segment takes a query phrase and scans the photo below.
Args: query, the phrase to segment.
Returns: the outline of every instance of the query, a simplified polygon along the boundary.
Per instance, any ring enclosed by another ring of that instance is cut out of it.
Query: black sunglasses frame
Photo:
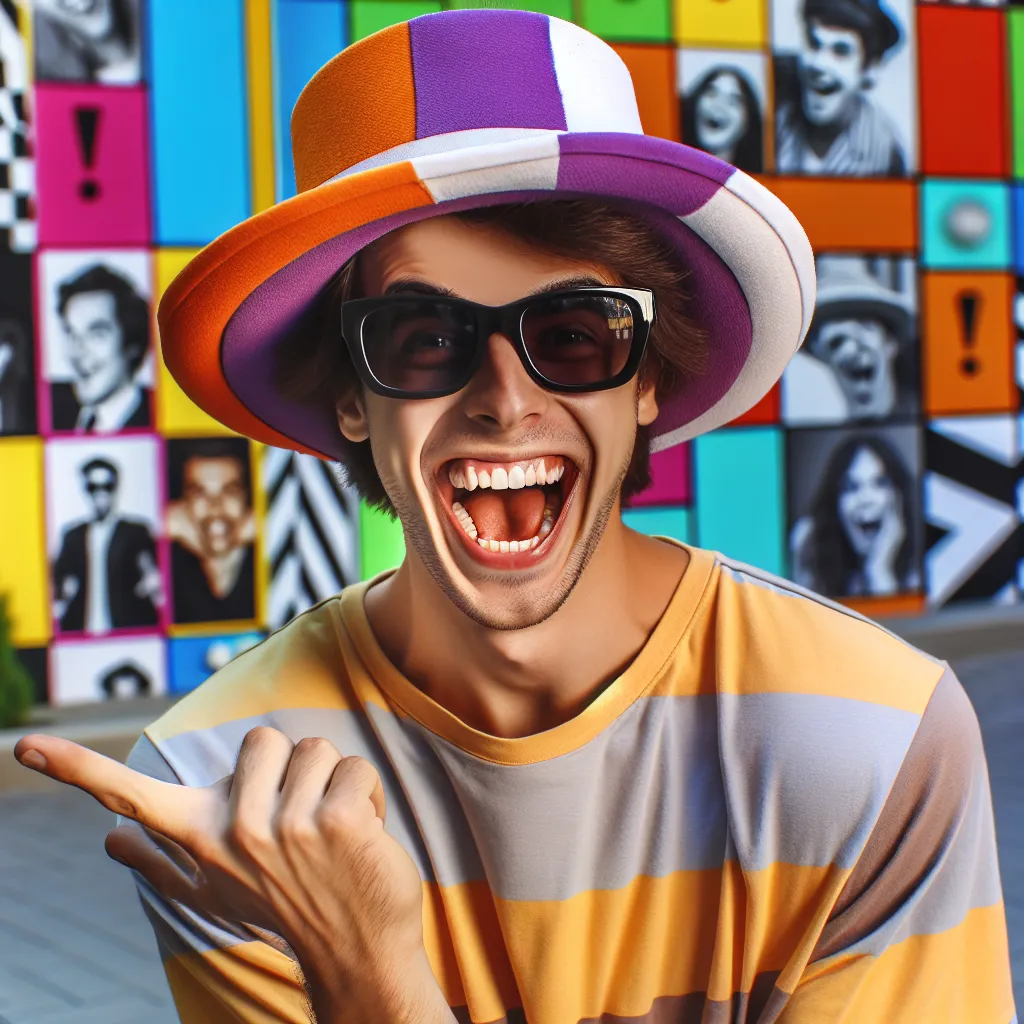
[[[487,341],[493,333],[500,333],[511,342],[529,376],[538,384],[548,390],[561,393],[590,393],[619,387],[631,380],[638,371],[657,314],[652,290],[610,287],[584,287],[537,293],[504,306],[494,307],[442,295],[434,296],[414,292],[398,293],[387,296],[349,300],[341,304],[341,330],[355,368],[365,386],[376,394],[389,398],[422,399],[444,397],[457,393],[468,384],[483,362]],[[474,315],[477,329],[477,348],[465,372],[455,386],[425,391],[411,391],[387,386],[375,376],[364,348],[363,326],[368,316],[400,301],[430,301],[467,310]],[[522,322],[527,310],[536,303],[554,298],[595,295],[612,297],[626,302],[633,316],[633,337],[629,354],[622,370],[612,378],[593,384],[561,384],[543,375],[531,360],[522,333]]]

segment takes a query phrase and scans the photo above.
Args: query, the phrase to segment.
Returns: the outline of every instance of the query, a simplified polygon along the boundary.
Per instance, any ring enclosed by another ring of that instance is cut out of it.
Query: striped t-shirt
[[[951,669],[864,619],[771,576],[692,547],[690,564],[661,620],[632,664],[576,717],[548,731],[521,738],[499,738],[469,728],[402,676],[376,643],[363,608],[364,582],[314,608],[226,667],[146,730],[128,763],[166,781],[205,786],[232,772],[242,738],[256,724],[273,726],[294,739],[319,735],[375,764],[387,793],[387,829],[408,851],[423,877],[425,951],[457,1021],[515,1024],[816,1024],[820,1022],[1008,1024],[1015,1019],[988,775],[976,715]],[[301,975],[285,943],[239,924],[201,918],[140,885],[182,1021],[307,1022]]]

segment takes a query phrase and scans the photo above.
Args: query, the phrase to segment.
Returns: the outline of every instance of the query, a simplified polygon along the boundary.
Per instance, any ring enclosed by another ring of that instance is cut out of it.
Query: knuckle
[[[340,769],[355,786],[371,788],[376,785],[379,780],[379,775],[376,769],[369,761],[362,757],[354,755],[342,758]]]
[[[276,739],[282,735],[279,731],[268,726],[260,725],[252,728],[245,735],[242,742],[242,749],[258,749],[276,741]]]
[[[323,737],[314,737],[304,737],[297,742],[295,748],[295,754],[305,757],[316,758],[330,756],[338,757],[338,753],[333,743]]]
[[[350,801],[335,801],[323,807],[318,815],[318,824],[323,834],[332,839],[347,839],[360,831],[366,824],[367,816],[365,812]]]
[[[315,843],[319,834],[314,821],[307,815],[292,813],[285,811],[278,817],[277,830],[282,843],[290,847],[307,847]]]
[[[240,817],[233,821],[228,831],[228,838],[231,845],[240,852],[253,859],[261,859],[274,844],[274,837],[269,829],[246,818]]]

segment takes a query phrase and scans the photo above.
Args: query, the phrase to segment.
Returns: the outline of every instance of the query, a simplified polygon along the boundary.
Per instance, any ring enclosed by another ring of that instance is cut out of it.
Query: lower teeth
[[[469,513],[459,502],[454,502],[452,508],[460,525],[470,538],[476,540],[481,547],[492,552],[509,553],[518,553],[532,550],[550,533],[554,525],[554,511],[552,506],[546,505],[543,512],[542,522],[537,534],[530,539],[506,541],[479,537],[477,528]]]

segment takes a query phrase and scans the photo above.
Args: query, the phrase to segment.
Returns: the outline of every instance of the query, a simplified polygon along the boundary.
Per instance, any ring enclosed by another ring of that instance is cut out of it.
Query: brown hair
[[[556,200],[531,203],[499,205],[449,214],[469,223],[493,225],[543,253],[586,261],[612,270],[624,287],[650,288],[654,292],[657,316],[639,373],[641,381],[652,385],[661,401],[704,372],[707,338],[686,311],[690,299],[684,284],[687,273],[672,248],[641,220],[611,204],[596,200]],[[340,269],[290,335],[277,349],[278,388],[283,397],[298,403],[320,405],[333,412],[337,399],[361,383],[340,333],[340,303],[360,296],[361,281],[358,252]],[[374,464],[369,440],[353,443],[339,434],[338,444],[347,478],[369,505],[396,516]],[[649,428],[639,427],[632,460],[621,488],[624,501],[650,485]]]

